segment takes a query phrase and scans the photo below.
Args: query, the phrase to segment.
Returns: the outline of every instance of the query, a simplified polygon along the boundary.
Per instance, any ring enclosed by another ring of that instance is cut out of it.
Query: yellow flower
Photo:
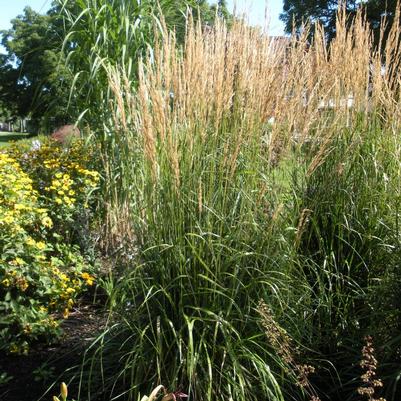
[[[69,309],[67,308],[65,308],[63,312],[63,318],[66,319],[69,317]]]
[[[29,286],[29,285],[25,278],[20,278],[22,279],[18,279],[17,283],[19,288],[21,289],[21,291],[25,292],[26,290]]]
[[[63,203],[61,199],[59,198],[55,198],[55,202],[60,205]]]
[[[4,222],[7,224],[12,224],[14,221],[14,217],[10,215],[8,215],[4,218]]]
[[[8,287],[10,286],[10,282],[9,279],[5,278],[7,279],[5,279],[0,283],[2,283],[4,287]]]
[[[63,174],[62,176],[62,173],[59,172],[55,174],[55,177],[59,179],[62,178]]]
[[[53,227],[53,223],[50,217],[46,216],[47,217],[43,217],[42,222],[42,224],[44,227],[51,228]]]
[[[36,244],[36,242],[32,237],[28,237],[25,242],[27,242],[25,243],[29,246],[35,246]]]
[[[21,266],[25,264],[25,261],[19,257],[16,257],[14,261],[16,265],[17,265]]]
[[[44,242],[40,241],[41,242],[37,242],[36,245],[37,249],[42,250],[46,249],[46,244]]]
[[[87,273],[85,272],[81,274],[81,277],[85,280],[87,285],[92,286],[94,282],[94,277],[93,277]]]
[[[69,281],[69,279],[67,275],[63,273],[60,273],[59,276],[62,281]]]

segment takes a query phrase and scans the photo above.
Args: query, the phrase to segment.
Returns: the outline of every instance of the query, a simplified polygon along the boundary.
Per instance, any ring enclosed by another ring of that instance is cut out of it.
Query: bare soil
[[[0,401],[35,401],[42,400],[51,401],[53,395],[58,395],[59,386],[65,370],[80,364],[83,354],[89,345],[105,326],[107,317],[101,307],[90,304],[81,303],[62,324],[64,334],[57,343],[47,346],[35,345],[28,355],[20,356],[0,354],[0,372],[6,372],[12,379],[0,387]]]

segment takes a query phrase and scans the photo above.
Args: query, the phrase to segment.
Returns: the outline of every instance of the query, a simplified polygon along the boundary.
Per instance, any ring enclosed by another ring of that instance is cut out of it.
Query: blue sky
[[[31,6],[35,11],[42,12],[46,12],[50,5],[51,0],[0,0],[0,30],[10,28],[10,20],[22,13],[25,6]],[[259,24],[263,25],[265,12],[265,0],[228,0],[229,7],[232,9],[235,2],[236,2],[238,11],[248,11],[250,22],[253,24]],[[278,17],[282,9],[282,0],[268,0],[268,5],[270,12],[270,32],[274,35],[280,35],[283,31],[282,23],[279,21]]]
[[[284,31],[283,23],[279,19],[279,14],[282,12],[283,2],[282,0],[262,0],[228,0],[227,2],[231,10],[232,10],[235,3],[237,11],[244,12],[244,10],[249,17],[249,20],[252,25],[264,25],[266,4],[268,8],[269,31],[271,35],[282,35]]]
[[[52,0],[0,0],[0,30],[7,29],[11,27],[10,20],[14,18],[18,15],[22,14],[23,10],[26,6],[32,7],[35,11],[42,12],[46,12],[50,6]]]

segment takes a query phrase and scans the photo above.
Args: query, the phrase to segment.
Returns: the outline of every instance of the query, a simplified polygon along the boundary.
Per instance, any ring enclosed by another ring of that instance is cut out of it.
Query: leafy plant
[[[74,215],[76,205],[88,199],[89,192],[93,187],[94,182],[92,177],[97,177],[96,173],[86,170],[75,164],[69,166],[74,170],[79,169],[82,179],[74,181],[55,158],[58,153],[49,154],[49,148],[44,147],[41,151],[20,154],[20,159],[15,159],[17,151],[12,151],[13,157],[7,152],[0,153],[0,281],[0,327],[1,347],[12,353],[27,353],[31,342],[38,340],[52,341],[60,334],[59,317],[55,312],[61,312],[66,319],[79,293],[94,282],[92,269],[81,255],[79,248],[65,237],[61,237],[66,226],[62,226]],[[55,188],[46,190],[46,180],[50,180],[49,185]],[[47,155],[47,159],[36,157],[38,154]],[[77,191],[76,198],[70,193]],[[57,199],[63,200],[60,205]]]

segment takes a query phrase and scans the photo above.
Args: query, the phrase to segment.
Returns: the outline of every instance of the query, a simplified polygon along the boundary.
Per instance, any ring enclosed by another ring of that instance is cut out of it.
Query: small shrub
[[[20,162],[22,170],[32,178],[34,188],[40,195],[43,206],[49,210],[49,214],[54,223],[53,232],[63,236],[63,242],[80,242],[80,237],[88,235],[87,228],[90,212],[90,207],[91,194],[97,186],[99,179],[99,174],[91,169],[90,163],[93,151],[85,145],[82,140],[73,140],[67,147],[54,140],[45,138],[41,140],[34,146],[26,146],[14,145],[8,153]]]
[[[82,168],[73,159],[69,161],[69,170],[60,162],[65,155],[63,151],[57,156],[52,150],[57,150],[52,143],[26,153],[21,153],[14,147],[10,153],[0,153],[0,348],[12,353],[27,353],[31,342],[38,340],[50,340],[60,335],[59,317],[67,318],[72,307],[79,293],[94,282],[93,269],[88,266],[79,249],[66,234],[77,210],[85,208],[98,177],[96,173]]]

